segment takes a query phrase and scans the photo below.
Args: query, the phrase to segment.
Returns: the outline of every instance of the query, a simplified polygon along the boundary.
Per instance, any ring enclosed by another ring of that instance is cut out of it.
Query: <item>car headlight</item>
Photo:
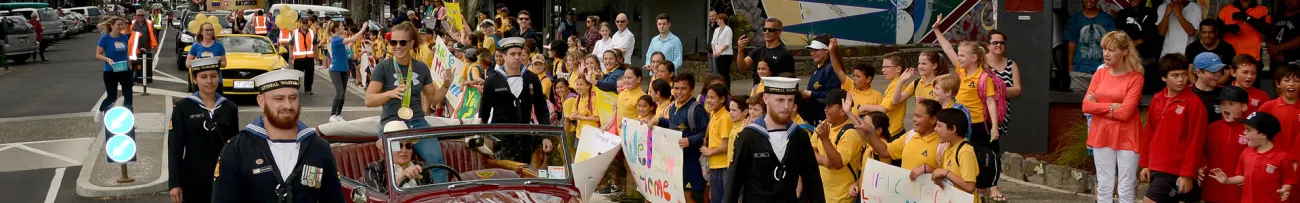
[[[181,34],[180,37],[180,41],[186,43],[192,43],[195,41],[194,37],[191,36],[187,34]]]

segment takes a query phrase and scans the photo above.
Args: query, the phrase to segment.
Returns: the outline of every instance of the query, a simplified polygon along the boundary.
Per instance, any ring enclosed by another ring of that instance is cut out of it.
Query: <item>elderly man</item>
[[[629,21],[627,15],[621,12],[616,18],[615,23],[618,30],[612,37],[613,41],[613,47],[623,52],[624,59],[623,63],[630,64],[632,52],[636,43],[634,34],[628,29]]]

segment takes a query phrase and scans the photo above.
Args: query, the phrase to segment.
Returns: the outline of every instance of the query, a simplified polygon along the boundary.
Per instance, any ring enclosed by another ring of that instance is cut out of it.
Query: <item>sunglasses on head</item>
[[[389,43],[395,45],[402,46],[406,46],[409,44],[407,43],[413,42],[410,40],[389,40]]]
[[[782,30],[783,29],[777,28],[763,28],[763,31],[766,32],[778,32]]]

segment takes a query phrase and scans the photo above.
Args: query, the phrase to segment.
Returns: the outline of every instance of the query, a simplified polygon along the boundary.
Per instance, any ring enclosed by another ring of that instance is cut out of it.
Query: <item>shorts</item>
[[[1188,193],[1182,194],[1177,194],[1177,182],[1178,176],[1173,174],[1151,170],[1150,184],[1144,196],[1158,203],[1194,202],[1199,202],[1201,198],[1200,191],[1198,184],[1193,183],[1192,188]]]

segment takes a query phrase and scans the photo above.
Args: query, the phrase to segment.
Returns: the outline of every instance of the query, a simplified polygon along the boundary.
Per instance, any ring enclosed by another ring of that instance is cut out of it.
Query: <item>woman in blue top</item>
[[[122,34],[126,30],[128,22],[124,19],[120,17],[106,17],[109,18],[98,24],[99,31],[107,31],[100,38],[97,44],[96,53],[96,59],[105,62],[103,68],[103,80],[107,96],[102,102],[95,118],[98,123],[106,110],[112,107],[118,98],[117,92],[119,85],[123,91],[124,102],[122,106],[132,110],[132,98],[133,76],[129,66],[128,55],[128,51],[129,35]]]
[[[196,59],[210,58],[215,57],[220,59],[219,70],[225,68],[227,63],[226,57],[226,52],[223,45],[216,39],[215,30],[221,30],[220,25],[216,18],[197,18],[189,23],[189,28],[191,33],[197,33],[198,41],[191,46],[185,61],[187,67],[192,67],[190,63]],[[195,91],[199,89],[194,85],[190,85],[188,90]],[[218,75],[218,82],[220,82],[220,75]]]
[[[347,48],[346,44],[351,44],[360,39],[368,29],[368,26],[362,26],[361,31],[356,33],[349,37],[345,36],[347,32],[344,28],[341,23],[329,23],[327,28],[333,36],[330,41],[329,53],[329,74],[334,86],[335,93],[331,111],[330,122],[339,121],[345,121],[341,115],[344,102],[345,91],[348,78],[349,67],[347,54]]]

